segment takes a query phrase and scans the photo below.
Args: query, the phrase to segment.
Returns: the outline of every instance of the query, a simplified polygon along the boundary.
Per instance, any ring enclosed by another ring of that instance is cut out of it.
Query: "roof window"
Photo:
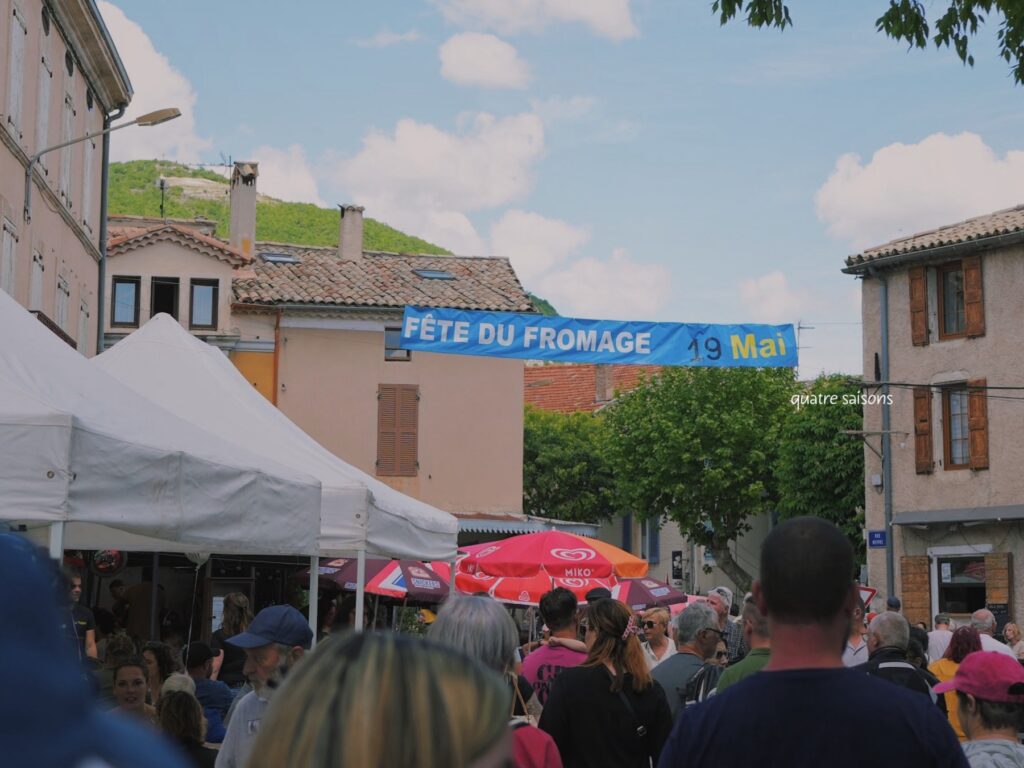
[[[456,280],[455,276],[449,272],[443,270],[431,269],[414,269],[413,272],[421,278],[436,280]]]
[[[280,264],[297,264],[301,263],[298,258],[290,254],[282,253],[267,252],[259,254],[265,263]]]

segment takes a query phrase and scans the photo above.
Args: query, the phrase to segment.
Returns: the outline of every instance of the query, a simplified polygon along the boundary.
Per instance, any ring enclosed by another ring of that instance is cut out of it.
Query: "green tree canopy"
[[[524,510],[535,515],[577,522],[599,522],[615,514],[613,499],[613,479],[604,456],[605,426],[601,416],[588,413],[565,414],[540,410],[527,405],[524,418],[524,437],[523,494]]]
[[[664,370],[660,375],[621,398],[606,411],[609,457],[622,507],[642,518],[666,516],[678,524],[682,533],[711,551],[720,567],[743,592],[750,588],[751,576],[733,557],[727,544],[749,529],[748,517],[771,510],[777,498],[774,469],[783,422],[795,386],[791,369],[758,369],[678,368]]]
[[[951,47],[966,65],[973,66],[974,58],[969,49],[970,39],[976,35],[980,26],[991,16],[1001,20],[997,36],[1000,56],[1010,64],[1015,81],[1019,84],[1024,83],[1024,4],[1018,0],[948,0],[944,10],[941,3],[936,7],[939,14],[931,25],[924,3],[919,0],[890,0],[889,7],[876,21],[877,30],[896,40],[905,42],[912,47],[926,48],[930,39],[938,47]],[[723,25],[743,14],[749,26],[785,28],[792,25],[788,6],[780,0],[713,0],[712,9],[718,14]]]
[[[792,406],[784,419],[776,469],[779,497],[778,510],[782,517],[815,516],[830,520],[846,533],[862,561],[864,556],[863,524],[864,482],[864,459],[863,444],[857,436],[844,434],[843,430],[861,430],[863,422],[859,383],[843,375],[820,376],[800,395],[807,395],[805,404]]]

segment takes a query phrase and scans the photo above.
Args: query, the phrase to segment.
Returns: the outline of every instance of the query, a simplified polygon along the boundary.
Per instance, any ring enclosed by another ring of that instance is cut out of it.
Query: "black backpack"
[[[676,688],[681,702],[680,711],[692,706],[697,703],[705,701],[716,689],[723,670],[719,664],[705,663],[701,668],[697,670],[683,688]]]

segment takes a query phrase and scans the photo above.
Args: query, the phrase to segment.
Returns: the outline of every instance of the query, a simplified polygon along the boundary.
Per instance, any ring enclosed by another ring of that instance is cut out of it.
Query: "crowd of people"
[[[140,639],[100,623],[80,602],[81,580],[77,574],[56,575],[45,555],[13,535],[0,535],[0,578],[15,587],[0,592],[0,607],[7,615],[0,666],[8,690],[32,691],[15,706],[8,695],[0,722],[0,754],[9,765],[208,766],[223,768],[412,766],[417,767],[528,768],[819,765],[1024,767],[1024,671],[1020,633],[1011,622],[997,635],[995,616],[983,608],[958,627],[949,615],[935,615],[932,629],[909,623],[897,598],[889,597],[884,611],[869,613],[855,584],[853,549],[835,525],[815,518],[799,518],[775,527],[763,544],[760,577],[739,607],[727,587],[718,587],[674,614],[663,606],[635,612],[603,590],[592,591],[581,605],[571,591],[557,587],[540,599],[541,639],[524,644],[509,610],[487,595],[453,595],[444,602],[422,638],[393,631],[338,631],[353,616],[352,606],[330,603],[317,641],[305,617],[293,605],[268,606],[253,616],[243,594],[227,597],[222,625],[208,643],[196,639],[179,649]],[[42,673],[36,686],[27,683],[34,672]]]

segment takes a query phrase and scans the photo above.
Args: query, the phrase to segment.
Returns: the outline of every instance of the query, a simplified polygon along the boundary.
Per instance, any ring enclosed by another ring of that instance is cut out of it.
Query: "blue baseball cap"
[[[290,646],[300,646],[308,650],[312,646],[313,633],[305,617],[293,607],[288,605],[276,605],[265,608],[259,612],[245,631],[226,640],[231,644],[243,648],[255,648],[274,643]]]

